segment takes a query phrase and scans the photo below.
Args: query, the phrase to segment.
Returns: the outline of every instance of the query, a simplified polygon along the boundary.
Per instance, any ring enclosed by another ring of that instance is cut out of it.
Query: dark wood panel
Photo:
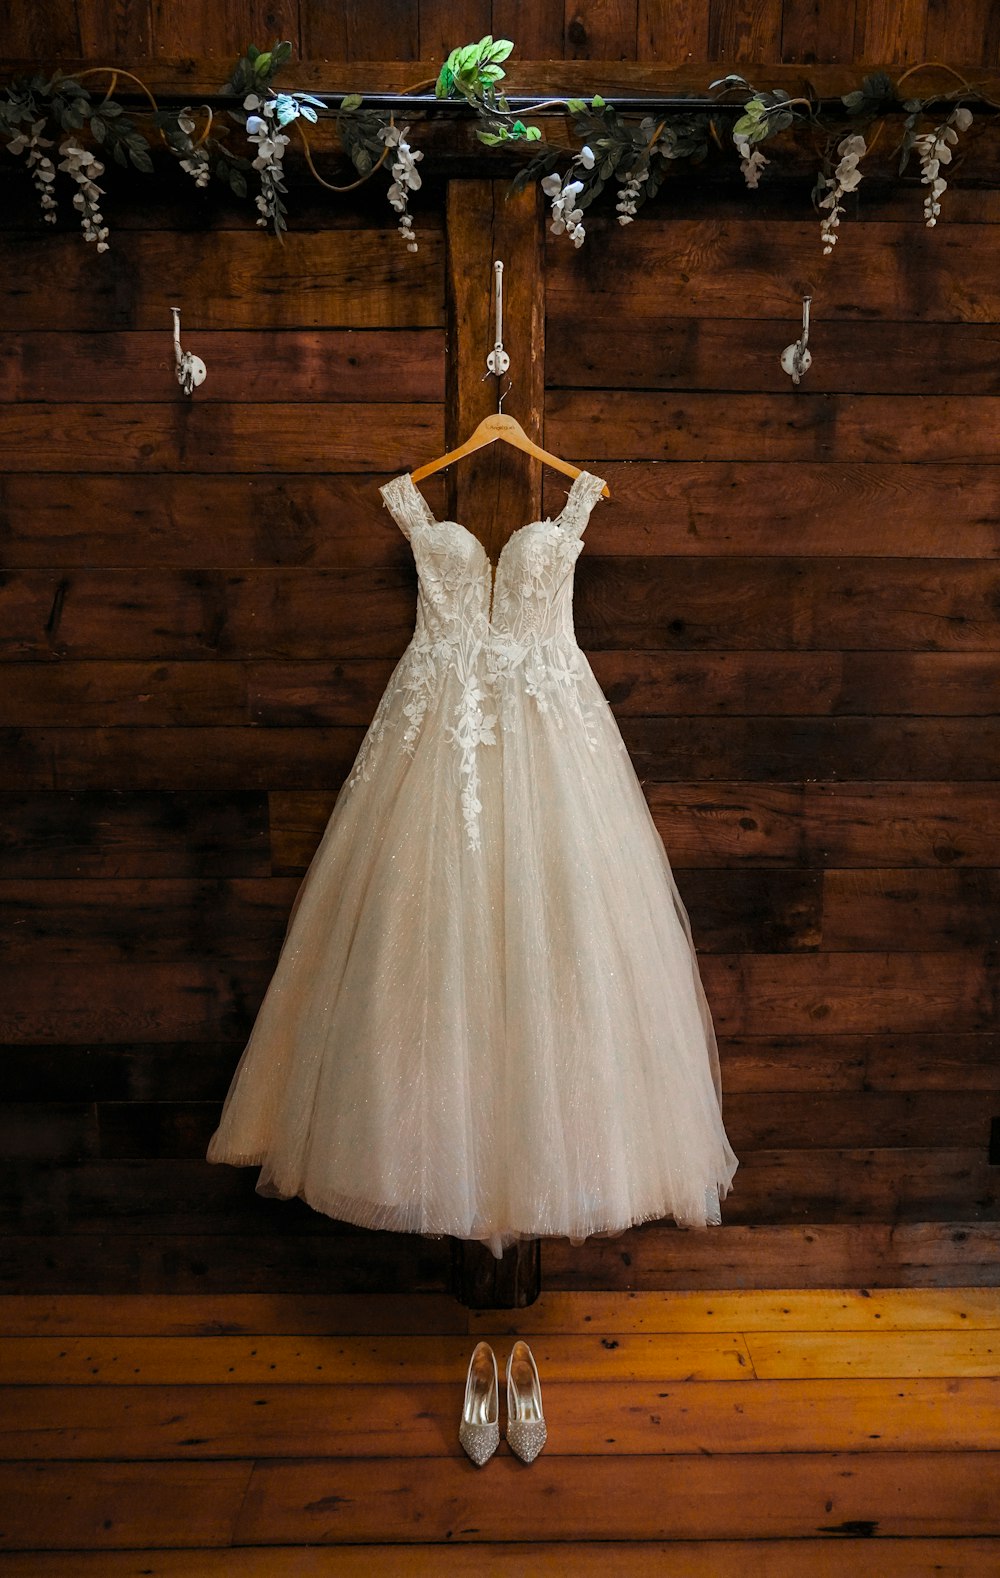
[[[703,957],[702,974],[718,1030],[723,1034],[803,1034],[821,1025],[825,1033],[876,1033],[994,1031],[998,1028],[995,968],[992,951],[913,953],[752,954]]]
[[[654,323],[614,322],[576,312],[565,318],[550,314],[547,327],[551,344],[546,359],[546,383],[549,388],[655,388],[686,392],[703,390],[789,392],[789,379],[780,365],[780,354],[799,332],[792,319],[739,319],[730,317],[663,319]],[[821,308],[810,328],[811,365],[803,389],[810,393],[1000,394],[1000,329],[994,324],[937,324],[905,322],[824,323]]]
[[[57,1090],[62,1100],[74,1102],[204,1100],[223,1101],[244,1044],[242,1036],[228,1042],[106,1043],[99,1037],[75,1043],[7,1045],[0,1048],[0,1100],[43,1103],[52,1099]]]
[[[196,329],[184,334],[185,346],[201,355],[210,373],[196,397],[199,406],[207,402],[272,403],[277,395],[281,401],[412,402],[444,403],[444,340],[440,330],[295,330],[266,335],[266,347],[259,332]],[[9,402],[28,400],[62,403],[82,400],[177,403],[183,399],[177,384],[172,336],[165,327],[159,332],[40,332],[8,336],[8,355],[0,369],[0,399]]]
[[[826,871],[823,876],[822,923],[822,945],[824,949],[863,949],[873,947],[919,947],[927,944],[920,940],[934,938],[934,946],[974,947],[1000,943],[1000,871],[967,869],[947,871]]]
[[[285,1234],[280,1228],[265,1235],[260,1221],[250,1223],[242,1233],[200,1234],[187,1237],[171,1232],[132,1234],[110,1233],[100,1239],[97,1254],[94,1237],[19,1232],[5,1237],[5,1253],[0,1263],[0,1285],[6,1292],[45,1291],[153,1292],[168,1288],[177,1292],[280,1290],[285,1291],[355,1293],[441,1292],[449,1287],[452,1248],[448,1239],[433,1240],[419,1235],[363,1232],[306,1236]]]
[[[871,1287],[927,1285],[994,1285],[997,1252],[1000,1247],[1000,1223],[942,1222],[880,1224],[876,1223],[726,1226],[699,1235],[652,1223],[630,1232],[626,1240],[588,1240],[582,1247],[547,1239],[542,1246],[543,1283],[546,1289],[661,1289],[761,1287],[800,1288],[838,1286]]]
[[[194,951],[185,962],[149,962],[139,959],[93,966],[0,966],[0,1040],[12,1043],[163,1042],[207,1040],[211,1042],[247,1036],[272,972],[265,962],[201,960]]]
[[[585,559],[625,556],[818,556],[1000,558],[1000,483],[996,467],[893,463],[846,465],[835,462],[748,463],[601,463],[612,493],[586,527]],[[7,566],[112,567],[298,565],[342,568],[406,563],[411,553],[384,507],[377,489],[390,473],[323,474],[157,474],[154,488],[130,475],[77,475],[69,498],[64,475],[12,473],[0,477],[0,527]],[[566,498],[563,480],[545,472],[543,509],[555,515]],[[420,484],[438,518],[445,518],[444,481],[439,475]]]
[[[956,781],[996,776],[1000,762],[1000,719],[983,720],[807,719],[621,719],[621,731],[637,772],[645,780],[713,783],[783,781],[812,771],[847,780],[951,778]],[[327,789],[339,787],[351,769],[365,732],[363,728],[162,728],[56,729],[0,730],[0,789],[187,789]]]
[[[409,253],[389,222],[379,229],[288,232],[281,246],[259,231],[252,242],[235,231],[203,234],[121,232],[114,236],[113,250],[98,260],[76,235],[7,235],[0,246],[0,325],[6,330],[146,330],[172,335],[171,304],[193,303],[183,314],[186,339],[196,342],[199,323],[228,329],[381,328],[443,326],[442,236],[432,230],[420,235],[418,253]],[[25,289],[25,279],[59,278],[59,292]]]
[[[410,464],[414,453],[438,454],[443,445],[443,412],[440,406],[423,403],[336,405],[281,403],[261,405],[186,403],[178,389],[173,405],[73,403],[51,407],[43,403],[25,403],[9,413],[0,436],[0,466],[7,471],[102,471],[111,468],[136,472],[187,471],[208,472],[297,470],[323,472],[377,468],[399,473]],[[358,434],[365,433],[364,447],[359,449]]]
[[[723,403],[713,392],[550,390],[546,397],[546,438],[561,455],[589,457],[592,462],[628,459],[702,461],[876,461],[992,463],[1000,443],[1000,398],[995,396],[847,395],[807,393],[801,390],[775,394],[730,394]],[[795,488],[791,474],[786,485]]]
[[[721,1036],[720,1042],[725,1098],[740,1092],[883,1091],[935,1090],[955,1093],[963,1090],[985,1092],[1000,1090],[1000,1035],[993,1033],[840,1034],[831,1036],[820,1029],[810,1035],[776,1036]]]
[[[987,1150],[991,1118],[981,1092],[883,1093],[779,1093],[728,1094],[725,1119],[728,1136],[738,1156],[746,1160],[753,1152],[786,1149],[822,1150],[879,1146]],[[76,1160],[95,1155],[109,1160],[149,1158],[202,1158],[219,1119],[219,1103],[193,1101],[147,1102],[0,1104],[0,1135],[4,1156]]]
[[[267,794],[240,789],[224,794],[203,787],[193,792],[172,793],[155,790],[128,794],[117,789],[74,793],[16,790],[0,795],[0,875],[4,878],[81,878],[262,876],[270,872]]]
[[[583,649],[695,651],[856,650],[998,651],[1000,642],[995,606],[1000,596],[1000,564],[955,560],[908,560],[894,565],[891,579],[878,562],[859,559],[603,559],[582,557],[577,568],[575,625]],[[411,561],[368,570],[260,569],[241,572],[77,569],[12,572],[0,590],[0,653],[6,659],[68,658],[165,659],[216,657],[319,659],[399,656],[414,632],[417,578]]]
[[[64,475],[8,474],[0,477],[0,522],[7,565],[145,567],[176,565],[196,569],[264,564],[354,567],[413,561],[406,540],[382,504],[378,488],[392,473],[315,475],[199,474],[158,474],[153,485],[132,475],[75,475],[71,495]],[[440,509],[444,485],[430,478],[425,486],[427,498]]]
[[[135,961],[171,961],[179,963],[192,959],[276,960],[299,881],[293,877],[214,879],[104,877],[99,880],[44,880],[0,881],[0,951],[7,962],[86,964]]]
[[[720,1036],[725,1098],[739,1093],[905,1091],[979,1092],[985,1111],[990,1105],[989,1093],[1000,1091],[1000,1036],[996,1033],[825,1034],[820,1030],[802,1035],[762,1036]],[[63,1102],[124,1102],[223,1101],[244,1044],[241,1038],[227,1042],[169,1042],[109,1044],[96,1039],[74,1044],[9,1044],[0,1048],[0,1101],[47,1102],[56,1091]]]
[[[547,301],[549,313],[563,320],[581,315],[581,301],[587,301],[586,317],[611,323],[620,317],[631,323],[704,317],[782,320],[792,331],[777,351],[796,337],[801,323],[801,281],[815,283],[817,332],[830,320],[995,323],[1000,319],[1000,289],[991,262],[993,243],[988,227],[927,228],[916,222],[908,229],[877,220],[844,225],[834,259],[823,260],[817,220],[808,218],[756,229],[726,218],[697,220],[672,216],[664,203],[643,222],[620,230],[611,214],[599,213],[588,219],[588,241],[580,250],[547,233]]]
[[[931,783],[785,784],[668,784],[649,781],[645,786],[648,803],[675,868],[787,866],[890,867],[994,867],[1000,864],[1000,833],[996,823],[996,784]],[[274,869],[287,873],[306,869],[335,803],[334,791],[275,791],[269,795]]]
[[[91,1237],[176,1234],[193,1240],[202,1235],[283,1234],[318,1239],[355,1231],[313,1210],[302,1200],[265,1199],[254,1190],[258,1167],[235,1168],[186,1159],[55,1162],[7,1158],[0,1166],[0,1216],[6,1232],[68,1234]],[[776,1223],[990,1221],[1000,1219],[1000,1179],[979,1149],[934,1148],[751,1151],[742,1161],[734,1187],[723,1206],[724,1222],[734,1225]]]

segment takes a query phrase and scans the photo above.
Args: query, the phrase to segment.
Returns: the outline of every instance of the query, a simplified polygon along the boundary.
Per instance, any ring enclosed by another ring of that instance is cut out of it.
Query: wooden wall
[[[648,1287],[993,1281],[1000,1173],[987,1159],[992,1117],[1000,1111],[997,1004],[1000,519],[995,461],[1000,415],[997,193],[955,186],[936,232],[914,223],[920,189],[863,205],[824,264],[801,183],[749,194],[685,179],[628,231],[595,214],[584,249],[545,241],[545,443],[608,476],[614,501],[595,513],[577,573],[577,630],[616,712],[689,906],[723,1046],[727,1127],[742,1163],[721,1230],[702,1236],[651,1225],[617,1240],[542,1248],[545,1286]],[[404,252],[379,192],[335,207],[299,178],[284,248],[235,203],[107,178],[113,248],[98,259],[66,220],[42,234],[30,190],[10,182],[1,217],[4,424],[0,444],[2,831],[0,838],[0,1073],[6,1286],[35,1289],[421,1288],[447,1282],[448,1243],[357,1231],[253,1191],[254,1169],[209,1168],[203,1150],[276,956],[298,882],[414,617],[415,578],[406,543],[379,503],[379,482],[443,447],[447,376],[445,187],[429,180],[415,208],[421,251]],[[794,392],[776,358],[798,332],[802,280],[814,284],[813,370]],[[173,381],[169,307],[176,304],[210,379],[188,402]],[[89,6],[73,45],[96,57],[111,47]],[[340,48],[373,53],[371,9]],[[380,50],[405,59],[398,6]],[[591,28],[628,8],[589,7]],[[521,34],[497,5],[495,28]]]
[[[80,56],[103,61],[112,55],[235,58],[251,41],[264,48],[275,36],[291,40],[298,60],[440,61],[455,46],[491,33],[515,40],[519,60],[582,58],[658,62],[834,62],[913,63],[928,59],[985,66],[1000,64],[1000,16],[991,0],[712,0],[705,4],[679,4],[674,0],[445,0],[244,0],[240,5],[206,5],[195,0],[133,0],[111,7],[92,0],[18,0],[0,21],[0,43],[6,56]]]

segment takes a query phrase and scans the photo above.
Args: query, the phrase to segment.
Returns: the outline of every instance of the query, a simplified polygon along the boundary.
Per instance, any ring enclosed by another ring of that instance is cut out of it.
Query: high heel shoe
[[[507,1440],[513,1451],[526,1463],[531,1463],[545,1445],[547,1430],[543,1414],[540,1382],[535,1361],[529,1346],[524,1340],[517,1340],[508,1357],[506,1369],[507,1393]]]
[[[494,1453],[499,1443],[499,1391],[496,1359],[491,1345],[481,1340],[476,1346],[469,1361],[462,1418],[459,1430],[459,1439],[465,1451],[477,1466],[483,1466]]]

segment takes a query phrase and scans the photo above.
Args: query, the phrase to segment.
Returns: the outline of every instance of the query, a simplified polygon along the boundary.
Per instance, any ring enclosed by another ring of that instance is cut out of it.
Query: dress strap
[[[434,517],[428,505],[414,483],[410,474],[406,473],[381,486],[379,490],[385,505],[408,540],[414,527],[434,525]]]
[[[574,478],[568,493],[566,503],[557,518],[560,524],[569,534],[577,537],[581,536],[587,524],[594,504],[601,495],[606,484],[604,479],[583,470]]]

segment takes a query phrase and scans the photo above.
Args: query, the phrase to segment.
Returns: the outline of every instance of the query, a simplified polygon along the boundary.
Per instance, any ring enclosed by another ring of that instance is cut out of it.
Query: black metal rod
[[[608,96],[604,101],[619,113],[632,114],[645,112],[657,116],[715,113],[720,116],[737,118],[743,113],[745,97],[719,100],[707,95],[651,95]],[[383,93],[362,94],[363,107],[388,111],[437,115],[469,115],[472,109],[463,99],[438,99],[432,94]],[[222,92],[206,95],[173,93],[156,95],[159,106],[167,110],[204,104],[213,110],[242,109],[242,96]],[[532,95],[507,94],[506,101],[511,114],[522,114],[540,103],[550,103],[554,95],[540,92]],[[844,116],[848,113],[840,97],[828,97],[811,100],[816,112]],[[316,93],[301,87],[298,92],[307,92],[331,111],[338,110],[345,93]],[[977,113],[997,114],[996,108],[974,92],[964,96],[962,103],[977,106]],[[955,107],[955,100],[941,98],[926,101],[924,108],[929,114],[949,112]],[[148,102],[142,95],[118,92],[115,101],[141,110]],[[563,107],[537,111],[541,115],[564,115],[568,113]],[[585,95],[566,95],[581,99]],[[297,91],[289,84],[288,92]],[[899,113],[905,113],[900,103]]]

